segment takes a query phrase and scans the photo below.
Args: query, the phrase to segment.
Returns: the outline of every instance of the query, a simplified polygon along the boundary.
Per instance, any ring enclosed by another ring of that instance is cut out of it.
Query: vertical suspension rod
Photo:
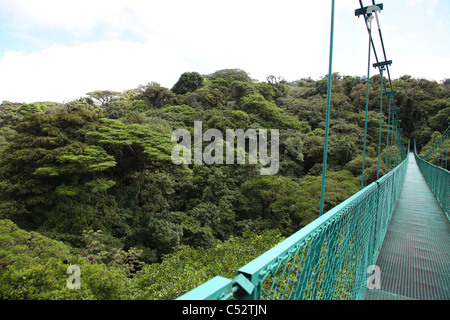
[[[388,127],[387,138],[386,147],[386,151],[385,168],[385,173],[387,173],[388,168],[387,164],[388,162],[389,144],[390,123],[391,117],[391,111],[392,95],[392,91],[388,93],[389,101],[388,123],[387,121]],[[392,149],[392,146],[391,147]]]
[[[375,12],[376,17],[377,21],[378,31],[379,34],[382,47],[382,49],[385,61],[387,60],[386,52],[384,44],[383,38],[379,21],[377,13]],[[392,83],[390,73],[389,68],[390,67],[386,66],[386,69],[389,81],[391,91],[393,91]],[[375,5],[375,0],[372,0],[373,5]],[[361,1],[360,2],[361,4]]]
[[[384,66],[382,66],[380,67],[381,77],[381,88],[380,107],[380,115],[379,134],[378,154],[377,179],[378,180],[379,179],[380,163],[381,149],[381,145],[382,125],[382,116],[383,96],[383,76]]]
[[[333,52],[334,30],[334,18],[335,4],[335,0],[332,0],[331,21],[330,42],[329,65],[328,82],[327,95],[326,118],[325,139],[324,146],[323,161],[322,180],[321,193],[320,208],[319,215],[323,215],[324,205],[325,185],[326,179],[327,159],[328,145],[329,125],[331,97],[332,73],[332,62]]]
[[[371,37],[371,43],[373,50],[375,58],[376,63],[379,63],[379,61],[377,53],[373,39],[373,37]],[[369,27],[366,15],[364,13],[366,27],[367,31],[369,32],[371,31]],[[362,0],[359,0],[361,8],[361,9],[365,9],[363,5]],[[359,17],[360,14],[364,14],[362,13],[357,11],[359,11],[358,9],[355,13]],[[376,16],[378,25],[379,28],[379,23],[378,16]],[[379,8],[381,9],[384,7],[381,5],[379,5]],[[369,13],[369,17],[371,14],[372,13]],[[374,4],[374,1],[373,2]],[[375,12],[376,14],[376,11]],[[386,91],[386,88],[385,89]]]
[[[367,137],[368,115],[369,96],[370,90],[370,74],[371,62],[370,64],[371,56],[371,50],[373,42],[372,41],[371,31],[372,27],[371,26],[373,17],[366,17],[365,15],[366,25],[368,27],[369,37],[368,60],[367,83],[366,93],[365,116],[365,127],[364,134],[363,157],[362,170],[361,185],[361,189],[365,188],[364,187],[365,162],[366,154]]]

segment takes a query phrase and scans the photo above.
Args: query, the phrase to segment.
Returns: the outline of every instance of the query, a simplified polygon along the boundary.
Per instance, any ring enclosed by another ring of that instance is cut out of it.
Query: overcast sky
[[[307,77],[318,79],[327,74],[330,34],[331,0],[226,0],[46,0],[0,0],[0,102],[4,100],[19,102],[52,101],[59,102],[69,101],[85,96],[86,92],[103,89],[121,91],[154,81],[170,89],[183,72],[193,70],[206,75],[225,68],[239,68],[248,72],[252,78],[263,81],[270,75],[280,76],[289,81]],[[450,0],[383,0],[384,8],[380,15],[380,23],[388,60],[394,60],[390,70],[394,79],[406,74],[416,77],[439,81],[450,77]],[[367,73],[368,34],[362,18],[355,17],[354,10],[360,6],[358,0],[336,0],[333,71],[343,75],[362,76]],[[363,0],[365,6],[373,1]]]

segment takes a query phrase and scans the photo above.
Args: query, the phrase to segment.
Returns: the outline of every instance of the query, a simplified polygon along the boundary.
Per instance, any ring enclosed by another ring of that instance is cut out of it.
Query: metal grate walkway
[[[365,296],[365,300],[398,300],[409,299],[432,300],[450,300],[450,224],[444,213],[419,170],[414,156],[410,155],[407,169],[401,192],[381,249],[376,265],[380,268],[381,284],[380,290],[375,289],[367,290]]]

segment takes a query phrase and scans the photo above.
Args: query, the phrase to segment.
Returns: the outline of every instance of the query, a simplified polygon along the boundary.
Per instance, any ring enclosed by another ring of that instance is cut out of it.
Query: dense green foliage
[[[43,236],[36,232],[28,232],[18,228],[11,220],[0,220],[0,299],[29,300],[33,299],[98,300],[113,300],[174,299],[198,285],[217,275],[233,278],[236,270],[280,242],[282,238],[277,231],[266,231],[260,235],[248,232],[241,237],[231,238],[224,242],[219,242],[210,248],[195,248],[188,246],[181,246],[161,263],[156,263],[144,265],[139,259],[141,252],[133,248],[127,251],[116,247],[114,241],[100,232],[84,232],[84,248],[75,248]],[[71,265],[79,266],[81,274],[80,289],[72,290],[67,287],[69,276],[68,271]]]
[[[321,183],[327,78],[319,80],[303,79],[290,83],[270,75],[265,83],[253,81],[244,70],[225,69],[206,76],[191,72],[183,73],[171,90],[154,82],[121,93],[107,90],[89,92],[85,98],[65,103],[38,102],[29,104],[2,102],[0,108],[0,299],[172,299],[216,275],[232,277],[238,268],[315,219],[318,215]],[[328,166],[325,202],[325,210],[329,210],[359,190],[361,177],[366,87],[366,79],[334,74],[333,79]],[[280,129],[280,163],[277,175],[261,175],[258,165],[176,165],[171,160],[171,150],[177,143],[171,140],[172,131],[183,128],[194,134],[194,121],[202,120],[204,131],[211,129]],[[405,139],[410,136],[416,139],[418,150],[426,150],[447,126],[450,109],[449,86],[431,81],[404,76],[393,81],[393,89],[397,91],[393,107],[399,107]],[[372,76],[370,91],[365,185],[376,179],[379,123],[380,76]],[[79,265],[83,274],[81,290],[69,290],[65,284],[69,264]],[[384,169],[388,108],[384,107],[381,168]]]

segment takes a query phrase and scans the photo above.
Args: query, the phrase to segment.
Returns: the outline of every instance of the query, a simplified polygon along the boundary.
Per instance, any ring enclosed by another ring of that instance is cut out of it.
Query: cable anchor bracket
[[[363,7],[355,10],[355,16],[365,15],[370,16],[371,16],[372,12],[381,12],[381,10],[383,10],[383,3],[379,4]]]

